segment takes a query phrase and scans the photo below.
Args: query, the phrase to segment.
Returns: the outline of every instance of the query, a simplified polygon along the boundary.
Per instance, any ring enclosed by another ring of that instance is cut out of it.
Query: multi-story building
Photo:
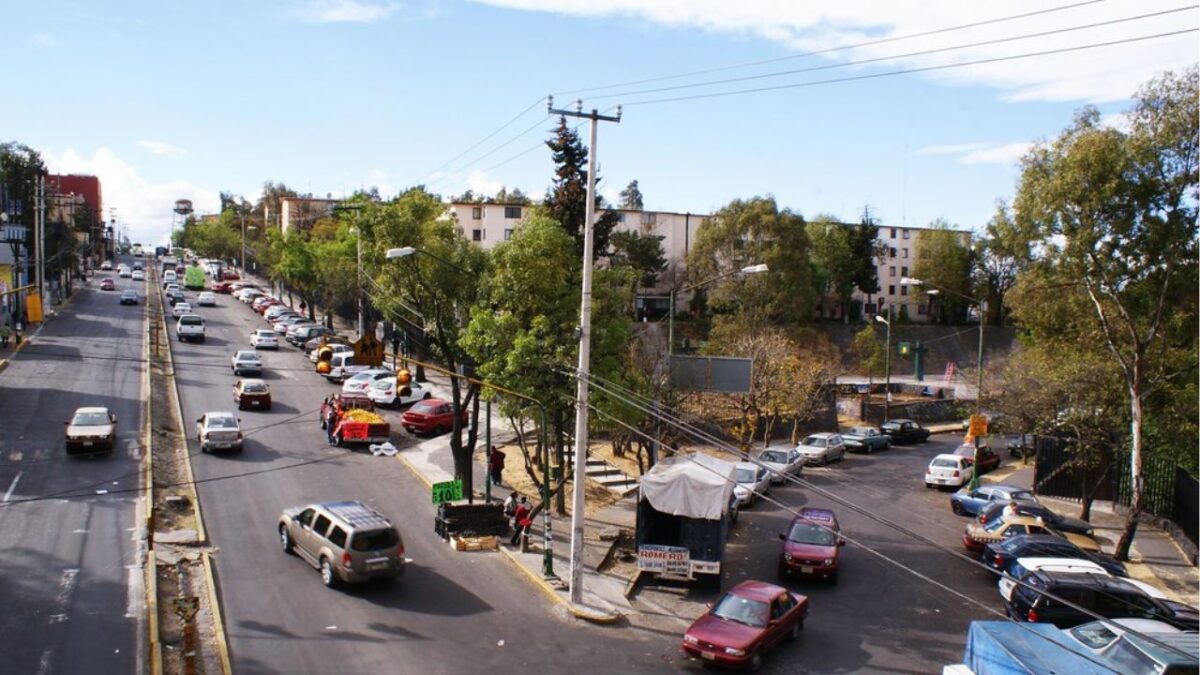
[[[281,232],[285,235],[291,228],[310,229],[315,222],[332,214],[334,206],[343,201],[331,198],[295,197],[282,197],[280,201],[280,224]]]
[[[889,305],[894,317],[903,317],[916,322],[927,322],[929,302],[926,296],[918,296],[919,289],[902,284],[903,277],[912,277],[917,261],[917,238],[919,233],[929,228],[909,227],[895,227],[879,225],[878,230],[878,240],[885,250],[884,255],[876,259],[876,269],[880,290],[878,294],[868,296],[856,290],[852,298],[862,304],[864,315],[887,313]],[[972,232],[963,230],[951,230],[959,236],[962,245],[970,247]]]

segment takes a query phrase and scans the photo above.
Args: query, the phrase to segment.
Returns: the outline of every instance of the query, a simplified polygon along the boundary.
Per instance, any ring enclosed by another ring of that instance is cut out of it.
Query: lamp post
[[[689,285],[677,290],[673,289],[670,295],[668,322],[668,358],[673,354],[673,330],[675,311],[675,300],[677,293],[683,293],[707,285],[736,274],[753,274],[769,272],[768,264],[755,264],[721,274],[699,282]]]
[[[886,422],[890,417],[890,402],[891,398],[890,383],[890,357],[891,349],[890,345],[891,311],[891,303],[888,307],[889,319],[877,314],[874,318],[876,321],[885,324],[886,328],[885,349],[885,408],[884,421]]]
[[[245,274],[246,266],[245,255],[246,257],[246,234],[247,230],[253,231],[257,230],[257,226],[252,225],[248,226],[246,224],[245,214],[241,214],[241,248],[240,265],[243,275]]]

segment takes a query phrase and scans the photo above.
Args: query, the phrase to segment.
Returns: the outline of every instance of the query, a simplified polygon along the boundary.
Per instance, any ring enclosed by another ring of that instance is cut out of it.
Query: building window
[[[506,241],[511,240],[513,232],[513,230],[511,229],[505,229],[504,232],[504,240]]]
[[[649,213],[643,212],[641,215],[641,224],[645,226],[652,226],[656,224],[656,213]]]
[[[472,207],[472,220],[481,220],[483,211],[482,207]]]
[[[890,238],[894,239],[897,235],[897,229],[895,228],[890,228]]]
[[[504,215],[506,219],[517,219],[521,218],[521,207],[517,206],[506,206],[504,210]]]
[[[909,268],[905,266],[901,266],[901,274],[904,278],[905,277],[909,276]]]
[[[472,232],[472,237],[473,241],[484,241],[484,230],[480,229],[474,229]]]
[[[897,254],[897,249],[893,247],[889,247],[889,254],[891,258],[895,258]]]
[[[905,229],[903,230],[902,231],[902,238],[906,240],[910,239],[910,230],[906,229]]]
[[[918,304],[918,315],[928,315],[928,307],[924,304]]]
[[[891,277],[895,277],[896,275],[896,267],[894,266],[889,266],[889,276]]]
[[[904,285],[900,285],[900,294],[903,296],[907,296],[908,286]]]
[[[888,295],[890,296],[895,295],[895,285],[889,285],[888,288]]]
[[[901,256],[902,258],[907,259],[908,257],[908,253],[909,249],[908,248],[904,248],[900,250],[902,254]]]
[[[624,223],[625,221],[625,215],[627,214],[618,211],[617,216],[617,222]]]

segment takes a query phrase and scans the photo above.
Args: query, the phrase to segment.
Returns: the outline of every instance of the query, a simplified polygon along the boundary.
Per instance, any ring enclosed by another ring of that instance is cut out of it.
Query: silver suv
[[[405,567],[405,551],[401,536],[388,519],[358,501],[340,501],[284,509],[279,522],[278,533],[284,553],[295,553],[320,571],[322,580],[327,587],[334,587],[341,583],[359,583],[379,578],[392,579],[403,574]]]

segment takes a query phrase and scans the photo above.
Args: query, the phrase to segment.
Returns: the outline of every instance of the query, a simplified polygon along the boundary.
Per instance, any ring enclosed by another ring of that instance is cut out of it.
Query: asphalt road
[[[264,352],[265,380],[272,386],[273,410],[240,412],[247,446],[241,455],[200,454],[193,424],[204,411],[233,410],[230,359],[236,349],[247,348],[250,331],[267,326],[257,314],[228,295],[220,295],[219,307],[198,309],[208,322],[206,344],[171,342],[202,512],[215,552],[217,583],[236,673],[461,673],[535,668],[547,671],[643,672],[667,651],[659,638],[640,638],[569,620],[500,555],[456,553],[433,534],[434,510],[427,490],[396,459],[328,447],[317,420],[320,400],[338,389],[316,374],[304,354],[284,344],[277,353]],[[330,591],[321,584],[318,572],[298,557],[283,554],[277,542],[276,523],[284,507],[334,499],[359,499],[392,518],[402,533],[411,565],[397,582]],[[398,427],[397,413],[384,413],[393,423],[393,442],[404,447],[410,440]]]
[[[941,665],[961,661],[968,623],[977,619],[1003,619],[1003,607],[993,577],[948,553],[873,519],[871,515],[894,521],[956,554],[964,551],[960,539],[968,518],[955,516],[949,509],[949,492],[924,488],[923,471],[934,454],[953,451],[962,436],[943,433],[922,444],[899,446],[869,455],[847,454],[845,460],[826,467],[805,467],[804,480],[862,509],[868,516],[813,489],[795,485],[774,486],[769,497],[793,508],[809,506],[834,509],[848,543],[842,553],[838,583],[791,579],[779,582],[776,573],[781,546],[778,534],[786,531],[793,514],[765,501],[743,511],[726,553],[724,588],[750,578],[781,583],[810,598],[810,614],[799,642],[781,645],[764,664],[764,673],[841,673],[856,672],[925,673],[940,671]],[[669,607],[683,626],[704,611],[703,603],[712,601],[716,594],[695,588],[659,584],[643,590],[639,597]],[[699,663],[678,655],[674,661],[680,669],[700,669]]]
[[[0,670],[12,673],[140,673],[145,614],[142,569],[144,550],[138,510],[145,369],[144,305],[119,306],[119,291],[135,287],[144,298],[144,283],[117,278],[117,291],[99,291],[99,280],[116,272],[99,274],[49,321],[31,343],[19,352],[0,376],[0,500],[0,634]],[[63,424],[79,406],[107,406],[119,417],[116,451],[108,457],[67,457],[63,445]]]

